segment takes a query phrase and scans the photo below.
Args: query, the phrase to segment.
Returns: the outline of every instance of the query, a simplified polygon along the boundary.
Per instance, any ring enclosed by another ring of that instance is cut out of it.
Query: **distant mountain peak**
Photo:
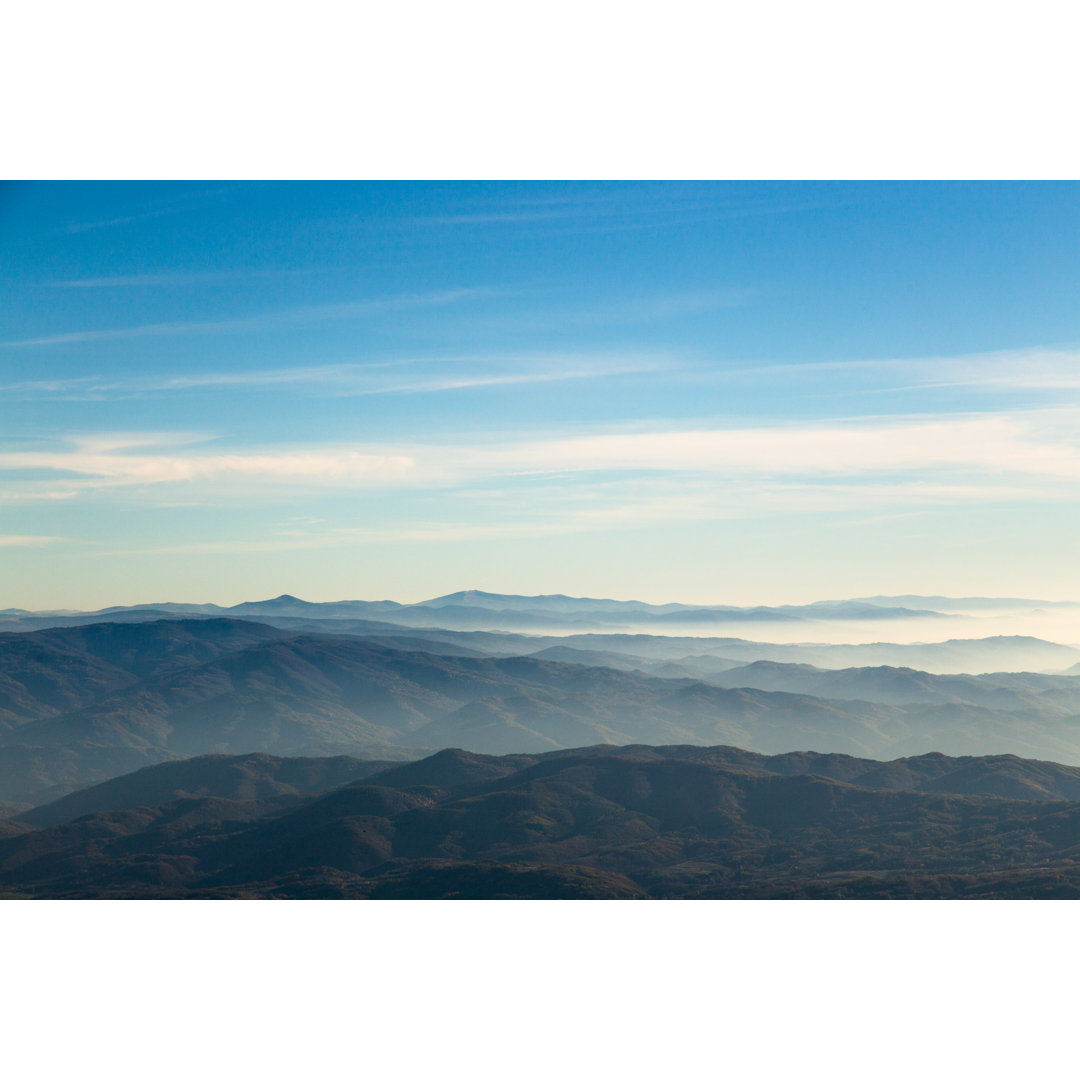
[[[299,606],[305,608],[312,608],[320,606],[315,603],[303,600],[291,594],[282,594],[276,597],[257,601],[247,601],[234,605],[230,610],[264,609],[277,606]]]

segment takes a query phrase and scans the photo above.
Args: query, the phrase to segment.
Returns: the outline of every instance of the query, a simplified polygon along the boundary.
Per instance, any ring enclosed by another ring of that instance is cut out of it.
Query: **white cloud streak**
[[[1080,452],[1071,433],[1077,417],[1060,413],[894,419],[815,425],[605,433],[557,439],[505,441],[466,445],[400,444],[317,446],[230,451],[184,448],[204,437],[148,433],[86,436],[57,449],[0,451],[0,471],[36,470],[57,475],[81,478],[84,486],[162,485],[194,483],[254,485],[293,482],[330,488],[390,487],[448,489],[496,478],[579,477],[591,474],[683,475],[716,481],[862,482],[876,478],[962,486],[1013,479],[1015,483],[1072,484],[1080,478]]]
[[[0,453],[0,470],[44,470],[94,478],[98,486],[174,484],[195,481],[243,481],[274,483],[283,480],[319,481],[325,484],[345,486],[399,482],[406,480],[416,463],[408,456],[369,454],[353,450],[206,454],[138,454],[82,449],[72,451],[40,451]]]
[[[665,227],[682,223],[736,219],[752,216],[798,213],[828,207],[847,205],[850,201],[824,197],[811,198],[790,196],[765,198],[732,197],[710,184],[681,182],[666,184],[662,202],[655,202],[629,189],[609,192],[581,191],[562,197],[501,203],[497,206],[481,203],[461,207],[455,212],[409,219],[414,224],[464,227],[487,226],[520,226],[573,227],[575,231],[600,231]]]
[[[184,207],[168,206],[129,215],[89,222],[70,223],[61,230],[71,235],[99,230],[176,214],[183,212]]]
[[[214,198],[227,193],[235,189],[235,183],[213,188],[199,189],[178,195],[164,202],[147,206],[144,210],[128,215],[86,222],[72,222],[58,230],[72,235],[82,233],[121,226],[132,223],[181,213],[192,208],[203,200]]]
[[[467,300],[503,294],[508,290],[478,287],[449,289],[423,294],[410,294],[393,297],[314,305],[223,320],[157,323],[128,327],[79,330],[33,338],[0,342],[0,348],[26,348],[81,343],[230,332],[243,332],[332,319],[353,318],[406,309],[448,305]]]
[[[569,492],[548,489],[523,499],[520,490],[505,490],[505,504],[489,519],[471,509],[465,521],[442,516],[417,523],[390,523],[382,527],[313,527],[280,529],[270,535],[214,540],[137,549],[130,554],[173,555],[226,555],[352,547],[371,544],[445,544],[509,540],[533,540],[547,537],[697,523],[785,517],[794,515],[863,513],[877,506],[887,508],[912,503],[924,508],[831,522],[834,527],[870,527],[924,516],[934,510],[962,503],[1024,500],[1047,496],[1028,487],[924,485],[917,484],[802,487],[794,485],[730,484],[708,488],[679,481],[664,483],[662,494],[639,485],[592,485]]]
[[[838,376],[855,373],[880,377],[880,385],[858,388],[854,392],[885,392],[958,388],[989,391],[1040,390],[1080,390],[1080,349],[1033,348],[957,356],[831,361],[730,366],[713,368],[706,377],[723,379],[738,378],[762,379],[813,377],[828,373]]]
[[[305,271],[275,270],[224,270],[189,273],[178,272],[170,273],[152,273],[40,282],[40,287],[54,289],[83,289],[184,287],[216,284],[240,280],[271,278],[275,279],[292,276]]]
[[[149,377],[115,380],[83,376],[65,379],[30,380],[0,386],[0,392],[30,396],[56,396],[78,400],[144,396],[177,392],[239,388],[266,389],[303,387],[318,395],[339,397],[427,393],[600,378],[674,370],[680,366],[664,356],[568,355],[541,356],[400,358],[396,360],[243,371]],[[429,369],[410,378],[401,378],[401,370]]]
[[[501,449],[502,460],[525,471],[626,469],[718,472],[733,475],[858,475],[946,468],[995,473],[1020,473],[1058,478],[1080,479],[1080,453],[1075,446],[1043,440],[1020,419],[1008,416],[969,417],[743,429],[674,431],[600,435],[528,443]]]
[[[11,534],[5,535],[0,533],[0,547],[30,547],[43,546],[62,541],[63,538],[50,536],[20,535]]]

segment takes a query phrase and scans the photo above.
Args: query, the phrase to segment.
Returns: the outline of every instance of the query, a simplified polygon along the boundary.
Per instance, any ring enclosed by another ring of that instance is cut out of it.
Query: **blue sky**
[[[60,184],[0,186],[0,607],[82,607],[157,600],[241,601],[288,591],[308,598],[421,598],[464,587],[705,602],[791,602],[884,592],[932,592],[1080,598],[1075,539],[1080,458],[1080,186],[1073,184],[143,184]]]

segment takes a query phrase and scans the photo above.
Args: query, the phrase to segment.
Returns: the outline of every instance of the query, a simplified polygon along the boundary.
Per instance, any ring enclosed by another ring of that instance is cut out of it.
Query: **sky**
[[[236,602],[289,593],[308,599],[421,599],[465,588],[705,603],[794,603],[897,592],[1080,599],[1080,185],[1065,183],[67,183],[0,184],[0,608],[55,609],[160,601]]]

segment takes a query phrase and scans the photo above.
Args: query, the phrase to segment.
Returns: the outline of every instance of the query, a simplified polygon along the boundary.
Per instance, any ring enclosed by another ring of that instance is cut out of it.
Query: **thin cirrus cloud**
[[[1007,351],[924,362],[909,369],[923,376],[918,388],[937,389],[960,387],[993,390],[1033,389],[1060,390],[1080,389],[1080,350],[1027,349]]]
[[[670,292],[659,292],[615,299],[594,299],[587,302],[555,297],[549,305],[519,310],[479,314],[473,317],[473,323],[486,329],[504,332],[545,332],[555,324],[562,328],[585,329],[607,327],[623,328],[637,325],[672,322],[685,318],[744,307],[758,298],[761,290],[736,286],[722,286]]]
[[[459,302],[509,294],[511,290],[499,287],[463,287],[424,293],[412,293],[389,297],[305,306],[228,319],[203,321],[163,322],[124,327],[78,330],[44,336],[0,342],[0,348],[25,348],[108,341],[230,332],[242,332],[337,319],[344,319],[414,308],[446,306]]]
[[[731,366],[689,359],[667,352],[610,353],[606,352],[416,357],[404,356],[386,360],[230,371],[117,378],[101,375],[26,380],[0,385],[0,392],[27,397],[59,397],[71,400],[100,400],[111,397],[137,397],[171,392],[240,388],[256,389],[301,388],[318,395],[343,396],[421,393],[655,373],[681,377],[691,384],[756,383],[775,388],[779,376],[787,387],[797,387],[800,377],[818,379],[822,374],[835,375],[828,393],[836,395],[876,394],[958,387],[999,394],[1017,391],[1064,391],[1080,389],[1080,350],[1029,349],[957,357],[835,361]],[[855,382],[852,374],[871,375],[872,382]],[[408,378],[402,372],[417,372]]]
[[[295,276],[305,271],[281,270],[255,270],[211,271],[192,273],[152,273],[39,282],[39,287],[53,289],[85,289],[187,287],[218,284],[241,280],[276,279]]]
[[[96,220],[77,222],[70,222],[56,230],[71,235],[119,227],[130,224],[178,214],[197,207],[200,202],[226,194],[236,188],[235,183],[211,188],[200,189],[182,194],[156,205],[149,205],[144,209],[131,214]]]
[[[33,397],[59,396],[76,400],[99,400],[110,397],[136,397],[173,392],[239,388],[250,389],[303,388],[321,396],[362,396],[386,394],[414,394],[591,379],[661,372],[671,373],[686,366],[663,354],[617,355],[602,353],[540,356],[416,358],[399,358],[394,360],[243,371],[112,379],[101,376],[82,376],[64,379],[30,380],[0,386],[4,392]],[[403,379],[401,373],[426,367],[432,369]]]
[[[144,485],[174,484],[195,481],[242,480],[273,482],[285,479],[353,484],[401,481],[414,467],[414,460],[406,456],[368,453],[355,450],[198,454],[169,452],[147,453],[129,453],[121,450],[84,445],[72,450],[60,451],[33,451],[0,453],[0,471],[30,470],[60,473],[94,479],[94,486]]]
[[[781,197],[721,197],[716,190],[693,184],[665,184],[665,198],[658,202],[629,190],[598,192],[581,191],[567,196],[501,201],[496,205],[480,202],[462,206],[453,212],[407,219],[404,224],[428,226],[473,227],[479,226],[572,228],[576,231],[601,231],[666,227],[682,223],[696,223],[753,216],[782,214],[845,205],[851,200],[831,197],[792,197],[790,192]]]
[[[133,396],[202,389],[304,387],[315,393],[348,396],[427,392],[649,373],[677,374],[693,383],[759,383],[774,389],[779,376],[792,388],[803,378],[817,379],[832,374],[828,393],[844,395],[965,388],[988,392],[1080,390],[1080,351],[1033,348],[956,357],[826,361],[754,365],[727,365],[675,357],[671,352],[612,353],[608,352],[417,357],[403,356],[386,360],[245,370],[116,378],[103,375],[27,380],[0,385],[1,392],[23,396],[58,396],[76,400],[98,400],[113,396]],[[663,311],[666,302],[694,307],[724,302],[723,297],[711,293],[656,300],[654,315]],[[235,323],[193,324],[196,328],[233,327]],[[854,373],[870,377],[871,382],[853,380]],[[417,371],[414,377],[400,378],[401,371]]]
[[[185,207],[175,206],[168,206],[149,210],[135,214],[87,222],[73,222],[63,227],[62,231],[69,234],[75,234],[101,230],[175,214],[182,213]]]
[[[1069,479],[1080,477],[1080,452],[1058,438],[1041,436],[1031,422],[1011,415],[975,416],[940,419],[914,419],[804,426],[623,433],[541,441],[500,449],[501,460],[524,470],[567,471],[620,469],[728,472],[733,474],[858,475],[867,473],[951,469],[1030,474]]]
[[[63,538],[51,536],[21,535],[14,534],[0,534],[0,547],[25,547],[44,546],[58,542]]]
[[[418,523],[389,523],[381,527],[282,529],[255,537],[230,538],[136,549],[129,554],[178,555],[218,555],[349,547],[359,544],[443,544],[498,540],[522,540],[641,527],[823,513],[865,512],[869,509],[913,505],[921,508],[832,522],[835,527],[862,528],[919,518],[935,508],[973,502],[1028,500],[1046,496],[1029,486],[893,484],[801,489],[792,485],[727,485],[706,490],[690,485],[668,483],[666,495],[640,491],[636,485],[617,493],[606,489],[600,502],[595,490],[578,492],[579,498],[566,499],[556,492],[532,493],[526,503],[509,488],[505,494],[516,510],[512,517],[501,513],[497,520],[478,520],[473,513],[465,520],[440,516]]]
[[[378,528],[337,528],[304,536],[279,534],[274,536],[248,539],[227,539],[130,550],[126,554],[185,555],[245,554],[255,552],[287,551],[345,547],[363,543],[430,543],[467,542],[498,539],[525,539],[574,533],[589,527],[573,517],[560,519],[534,520],[477,524],[451,521],[441,521],[418,525]]]
[[[751,367],[742,365],[717,368],[702,377],[768,379],[831,375],[840,383],[845,375],[856,373],[880,377],[880,385],[855,389],[857,393],[959,388],[989,391],[1080,389],[1080,349],[1031,348],[955,356],[900,358],[762,364]]]
[[[468,302],[519,296],[523,293],[523,286],[478,286],[297,307],[226,319],[158,322],[124,327],[82,329],[28,338],[0,341],[0,348],[29,348],[150,338],[246,332],[392,313],[412,309],[447,307]],[[555,323],[561,326],[588,327],[663,322],[709,312],[742,307],[754,300],[758,291],[746,287],[726,286],[636,297],[629,301],[580,303],[558,302],[551,308],[476,316],[478,326],[506,331],[543,330]],[[133,285],[139,279],[92,279],[85,282],[69,282],[70,287],[104,286],[126,280]]]

